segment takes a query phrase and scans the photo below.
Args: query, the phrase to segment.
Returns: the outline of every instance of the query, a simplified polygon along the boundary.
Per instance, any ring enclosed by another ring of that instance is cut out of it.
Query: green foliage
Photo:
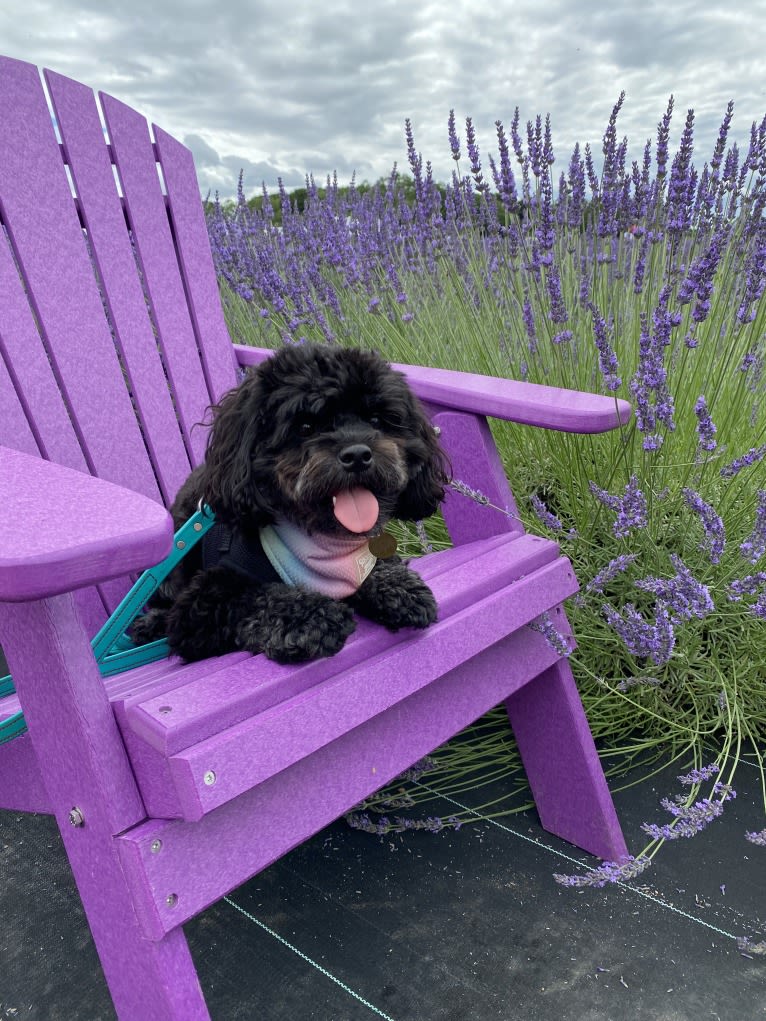
[[[682,144],[669,176],[658,145],[657,174],[621,172],[607,132],[604,173],[585,197],[584,165],[576,153],[554,199],[551,163],[521,156],[522,196],[500,199],[475,171],[438,190],[413,159],[414,177],[343,190],[332,184],[281,201],[281,223],[259,206],[210,219],[214,251],[232,250],[235,232],[246,248],[238,259],[217,257],[228,320],[235,340],[263,346],[310,340],[374,347],[393,361],[425,364],[608,394],[631,400],[636,413],[627,428],[586,438],[503,423],[492,426],[527,528],[557,538],[572,561],[583,590],[567,608],[579,646],[572,663],[595,737],[606,751],[621,750],[628,763],[649,763],[668,755],[698,766],[713,755],[728,782],[743,747],[762,749],[766,743],[766,559],[759,545],[766,519],[766,303],[763,298],[766,269],[766,143],[739,167],[734,155],[718,149],[702,175],[695,174]],[[504,721],[496,715],[483,722],[478,746],[469,738],[437,755],[448,790],[459,790],[484,747],[508,756]],[[431,541],[445,541],[438,524],[428,526]],[[641,504],[631,520],[628,501]]]

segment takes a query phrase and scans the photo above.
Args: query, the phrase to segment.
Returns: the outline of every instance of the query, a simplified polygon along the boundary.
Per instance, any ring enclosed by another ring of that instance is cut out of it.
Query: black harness
[[[259,584],[270,584],[282,581],[263,549],[258,535],[246,538],[239,532],[220,522],[216,522],[202,538],[202,564],[204,569],[216,566],[223,566],[234,570]]]

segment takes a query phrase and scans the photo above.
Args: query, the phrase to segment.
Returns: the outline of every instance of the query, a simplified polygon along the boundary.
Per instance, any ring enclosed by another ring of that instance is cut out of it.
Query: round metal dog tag
[[[394,536],[384,530],[380,535],[370,538],[368,545],[371,553],[376,557],[380,559],[385,559],[395,555],[397,548],[397,542]]]

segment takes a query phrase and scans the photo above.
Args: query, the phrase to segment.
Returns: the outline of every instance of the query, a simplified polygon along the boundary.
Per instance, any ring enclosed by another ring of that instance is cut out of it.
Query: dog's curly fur
[[[285,346],[257,368],[215,406],[205,462],[194,470],[181,488],[171,509],[176,529],[195,512],[200,501],[208,504],[219,520],[246,537],[279,520],[299,525],[307,532],[350,536],[333,514],[333,494],[360,486],[375,494],[381,514],[369,534],[377,533],[391,517],[414,521],[434,513],[443,498],[448,465],[426,415],[403,377],[373,352],[316,345]],[[167,634],[171,650],[189,661],[237,650],[260,652],[279,662],[296,662],[337,653],[354,629],[354,611],[395,631],[404,627],[425,628],[436,619],[437,608],[431,590],[399,559],[380,560],[358,590],[340,601],[301,586],[291,587],[280,582],[260,584],[223,565],[203,569],[199,545],[186,556],[131,629],[139,644]],[[352,448],[370,450],[362,459],[340,455]]]

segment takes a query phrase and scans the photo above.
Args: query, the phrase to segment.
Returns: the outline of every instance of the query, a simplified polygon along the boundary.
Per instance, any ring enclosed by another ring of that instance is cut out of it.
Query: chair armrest
[[[632,406],[624,400],[592,393],[457,371],[400,364],[394,364],[394,368],[404,373],[413,390],[422,400],[450,408],[505,420],[559,431],[585,434],[609,431],[629,422]]]
[[[150,567],[168,555],[172,544],[173,522],[165,508],[144,496],[77,471],[4,447],[0,447],[0,492],[3,502],[3,523],[0,529],[0,601],[18,602],[48,597]]]
[[[617,398],[531,383],[442,369],[396,364],[392,366],[405,375],[413,390],[421,399],[440,406],[559,431],[579,433],[598,433],[608,431],[628,422],[631,414],[631,404]],[[235,345],[235,353],[240,366],[257,365],[273,353],[266,349]]]

